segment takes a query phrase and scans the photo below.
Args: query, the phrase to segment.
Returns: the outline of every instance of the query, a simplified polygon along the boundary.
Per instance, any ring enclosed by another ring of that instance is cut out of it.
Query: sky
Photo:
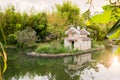
[[[0,5],[2,10],[3,10],[9,5],[14,5],[16,10],[18,11],[25,12],[23,11],[28,12],[33,8],[36,12],[43,11],[47,11],[51,12],[54,8],[55,10],[55,4],[61,4],[66,0],[0,0]],[[97,11],[101,12],[102,10],[101,6],[108,4],[109,3],[105,0],[93,0],[93,6],[95,6],[91,8],[92,13],[96,12]],[[90,6],[86,4],[87,0],[71,0],[73,4],[77,4],[81,11],[81,13],[82,13],[88,9],[89,7]]]

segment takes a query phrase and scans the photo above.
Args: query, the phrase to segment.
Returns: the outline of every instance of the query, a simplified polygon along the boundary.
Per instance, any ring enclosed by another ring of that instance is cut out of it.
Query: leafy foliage
[[[92,21],[96,23],[109,23],[111,21],[117,21],[108,32],[107,36],[108,38],[114,40],[112,39],[117,40],[119,40],[120,38],[120,6],[118,6],[120,3],[116,3],[118,2],[120,1],[118,0],[116,1],[115,2],[115,3],[111,3],[110,5],[103,6],[104,12],[102,14],[96,15],[91,18],[91,22]],[[120,51],[120,47],[118,47],[118,49],[114,52],[118,54]],[[112,1],[110,0],[109,0],[110,2]]]
[[[100,23],[105,23],[109,22],[111,14],[111,10],[106,10],[108,11],[104,11],[102,14],[98,14],[92,17],[91,19],[93,22]]]
[[[65,48],[62,44],[59,43],[61,42],[53,42],[49,43],[45,43],[38,46],[35,51],[38,53],[52,54],[66,53],[71,53],[79,51],[77,50],[70,50],[69,48]],[[56,44],[56,45],[55,46],[55,44]]]
[[[8,44],[13,45],[17,43],[17,35],[15,34],[11,34],[9,35],[7,40]]]
[[[103,13],[99,14],[96,15],[91,17],[90,15],[90,11],[89,9],[85,12],[82,14],[80,14],[80,10],[78,6],[76,4],[72,4],[70,1],[66,1],[62,4],[56,4],[56,11],[54,11],[50,14],[46,12],[40,12],[36,13],[30,12],[29,14],[25,12],[24,13],[16,12],[14,6],[9,6],[4,10],[6,11],[0,11],[0,41],[1,41],[7,44],[7,43],[10,44],[10,43],[12,44],[14,42],[11,42],[10,37],[11,34],[15,34],[16,32],[24,30],[27,28],[35,29],[33,30],[35,31],[37,36],[39,36],[39,41],[44,41],[51,40],[49,39],[51,35],[54,35],[54,38],[50,38],[53,40],[54,39],[60,40],[65,36],[64,33],[64,32],[70,27],[68,26],[72,24],[76,26],[75,27],[79,25],[80,27],[84,27],[86,26],[85,22],[86,24],[87,22],[87,30],[89,30],[91,34],[90,36],[94,39],[97,40],[101,40],[105,39],[105,36],[113,23],[117,20],[116,16],[120,17],[119,16],[119,8],[117,5],[116,7],[109,5],[107,5],[103,7],[104,11]],[[115,21],[111,21],[111,19],[113,20]],[[110,22],[109,24],[106,22]],[[27,42],[26,40],[25,42]],[[15,36],[14,37],[15,39]]]
[[[56,35],[57,35],[57,39],[61,39],[64,35],[65,30],[69,27],[67,25],[66,21],[67,23],[67,18],[66,17],[62,18],[59,14],[54,13],[50,15],[49,14],[48,19],[49,25],[47,29],[48,32],[53,33]]]
[[[73,5],[70,1],[67,1],[65,2],[61,5],[57,4],[56,7],[58,12],[63,18],[66,17],[67,17],[69,24],[77,23],[78,24],[77,22],[79,21],[80,10],[77,5]]]
[[[44,39],[44,37],[45,37],[47,32],[46,31],[48,26],[47,15],[46,13],[40,13],[36,14],[32,14],[28,17],[27,21],[28,27],[32,27],[36,32],[36,35],[38,35],[40,39]]]
[[[120,20],[119,20],[115,23],[117,24],[114,24],[112,28],[109,30],[108,34],[108,38],[111,39],[119,39],[120,37]]]
[[[48,22],[47,24],[47,17],[46,13],[41,13],[35,14],[31,13],[29,16],[28,13],[23,12],[25,13],[16,12],[14,6],[8,6],[5,10],[4,12],[0,11],[0,34],[1,38],[0,41],[2,41],[7,44],[8,43],[10,42],[7,42],[8,38],[6,37],[9,37],[10,34],[15,34],[15,32],[17,32],[19,30],[23,30],[27,28],[28,27],[30,27],[36,31],[36,35],[38,35],[40,39],[46,38],[45,37],[47,32],[46,31]]]
[[[28,27],[29,28],[24,29],[26,30],[18,31],[16,32],[17,38],[17,42],[19,43],[28,44],[32,43],[31,44],[36,42],[38,38],[36,35],[36,32],[32,29]]]
[[[110,5],[107,5],[103,6],[103,10],[105,10],[100,14],[99,14],[92,16],[91,20],[94,22],[99,23],[107,23],[111,20],[115,20],[116,21],[120,19],[120,7],[119,6],[108,4]]]
[[[56,4],[56,10],[58,11],[51,13],[53,14],[49,14],[48,17],[48,24],[49,22],[47,29],[47,31],[56,35],[57,36],[57,40],[59,40],[66,35],[64,34],[65,32],[69,27],[69,25],[74,24],[75,26],[82,25],[83,27],[82,23],[85,21],[81,19],[84,19],[79,15],[81,15],[80,12],[80,10],[78,6],[74,4],[73,4],[69,1],[65,1],[62,5],[58,4]]]

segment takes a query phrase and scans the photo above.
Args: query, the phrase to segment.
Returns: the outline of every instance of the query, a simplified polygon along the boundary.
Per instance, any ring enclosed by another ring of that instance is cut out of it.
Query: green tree
[[[75,23],[79,24],[80,10],[78,6],[74,4],[73,4],[69,1],[67,1],[62,4],[63,5],[57,4],[56,6],[57,12],[64,18],[66,16],[68,20],[69,25],[70,24],[74,24]]]
[[[48,21],[49,25],[47,29],[47,31],[56,35],[58,37],[56,38],[60,40],[63,36],[64,36],[65,32],[68,27],[67,22],[66,24],[67,20],[67,17],[62,18],[59,14],[55,13],[53,13],[48,16]]]
[[[99,14],[92,17],[91,20],[92,21],[96,23],[108,23],[112,21],[116,21],[116,22],[108,32],[108,33],[107,37],[112,40],[112,39],[119,40],[120,38],[120,9],[119,4],[120,6],[120,1],[118,0],[117,0],[113,3],[112,4],[111,0],[109,0],[110,2],[110,4],[103,7],[104,11],[102,14]],[[115,54],[117,54],[118,55],[120,51],[120,45],[115,52]]]
[[[17,42],[21,44],[31,44],[36,42],[37,40],[36,32],[33,30],[35,29],[33,29],[29,27],[24,30],[20,31],[18,31],[16,32],[17,38]]]
[[[97,30],[98,35],[97,36],[97,37],[101,38],[97,40],[101,40],[105,38],[106,38],[106,36],[108,32],[112,26],[114,24],[115,24],[116,21],[120,19],[120,11],[119,13],[120,9],[119,6],[111,4],[107,4],[109,5],[106,5],[102,7],[104,11],[101,13],[95,15],[90,18],[91,26],[88,27],[91,28],[92,28],[92,26],[99,28],[94,30]]]
[[[29,27],[30,27],[35,30],[37,34],[35,35],[38,35],[41,40],[45,38],[47,31],[46,33],[47,26],[48,28],[47,14],[45,13],[40,13],[36,14],[32,14],[27,17],[26,16],[25,14],[24,17],[25,18],[24,21],[25,19],[27,20],[24,25],[24,26]],[[26,18],[27,18],[28,19],[26,19]]]
[[[5,42],[7,45],[7,41],[6,41],[8,36],[10,35],[8,34],[12,34],[17,31],[17,28],[18,30],[21,26],[20,22],[21,16],[21,14],[20,13],[16,13],[14,7],[15,6],[9,6],[11,7],[7,7],[7,8],[3,13],[2,11],[2,15],[0,17],[0,29],[2,36],[4,40],[4,44]]]

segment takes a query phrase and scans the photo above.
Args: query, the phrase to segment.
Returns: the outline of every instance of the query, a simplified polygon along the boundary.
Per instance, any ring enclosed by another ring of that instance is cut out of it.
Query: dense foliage
[[[22,43],[23,45],[23,43],[30,44],[35,43],[37,40],[36,32],[32,29],[30,28],[26,28],[25,30],[19,31],[16,32],[17,37],[17,41],[18,43]]]
[[[117,49],[115,49],[117,50],[113,52],[118,55],[120,51],[120,1],[118,0],[114,1],[116,2],[111,2],[111,0],[109,0],[110,2],[110,4],[108,5],[103,6],[104,11],[103,12],[103,13],[95,15],[91,18],[91,20],[92,22],[102,24],[100,23],[104,24],[102,23],[110,24],[112,22],[115,24],[111,26],[113,27],[110,29],[109,28],[107,34],[107,38],[109,38],[111,40],[113,40],[117,42],[117,45],[119,45]]]
[[[51,13],[45,12],[41,12],[35,13],[37,12],[25,13],[27,12],[22,13],[15,10],[14,6],[8,6],[4,11],[0,10],[0,41],[6,44],[14,44],[19,43],[19,36],[23,34],[22,32],[28,28],[30,28],[34,30],[36,34],[33,36],[37,36],[37,39],[39,40],[36,40],[36,37],[32,37],[35,38],[31,43],[35,43],[37,41],[39,42],[43,41],[60,40],[64,37],[65,37],[65,32],[69,27],[72,24],[76,26],[80,26],[80,28],[84,27],[92,34],[89,36],[95,40],[102,40],[106,39],[106,37],[107,33],[114,23],[115,23],[119,16],[119,11],[119,7],[115,7],[113,6],[107,5],[103,7],[104,11],[102,14],[98,14],[94,16],[91,17],[90,10],[88,10],[82,14],[81,15],[80,10],[78,6],[68,1],[66,2],[64,2],[61,6],[60,4],[56,4],[56,10]],[[19,31],[19,35],[18,35],[15,34]],[[23,35],[23,36],[24,37],[26,35]],[[117,12],[114,11],[116,10]],[[12,40],[13,37],[13,42]],[[25,43],[27,42],[26,40]]]
[[[54,12],[50,14],[46,12],[47,13],[43,12],[35,13],[31,11],[31,13],[29,13],[23,12],[25,13],[17,12],[14,7],[15,6],[8,6],[4,11],[0,10],[0,41],[1,41],[6,44],[10,44],[11,41],[11,44],[15,44],[20,42],[19,37],[21,36],[18,36],[21,35],[26,36],[22,33],[26,28],[30,28],[32,29],[36,32],[36,36],[38,36],[38,41],[48,41],[53,39],[57,39],[60,40],[64,35],[65,30],[68,29],[70,24],[77,24],[81,23],[80,18],[80,9],[75,5],[74,5],[68,1],[69,2],[64,2],[62,5],[56,4],[56,7],[57,11],[52,11]],[[15,36],[16,31],[17,33],[19,32],[19,35],[16,35]],[[14,39],[12,43],[11,38],[13,38]],[[17,43],[16,40],[16,36],[17,38]],[[34,36],[33,38],[35,38]],[[27,42],[26,40],[25,42]],[[35,42],[34,40],[33,42]]]

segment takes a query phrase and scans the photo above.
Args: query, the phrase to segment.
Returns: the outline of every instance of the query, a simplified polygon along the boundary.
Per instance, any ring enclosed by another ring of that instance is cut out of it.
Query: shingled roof
[[[70,32],[77,32],[75,33],[80,34],[79,29],[78,31],[75,27],[71,27],[70,29],[65,32],[65,34],[68,34]]]
[[[79,30],[81,35],[90,35],[90,33],[84,29],[80,29],[82,30]]]
[[[74,32],[81,35],[89,35],[91,34],[87,31],[85,30],[87,29],[83,29],[79,30],[81,29],[76,29],[75,27],[71,27],[70,29],[65,32],[65,34],[68,34],[70,32]]]

